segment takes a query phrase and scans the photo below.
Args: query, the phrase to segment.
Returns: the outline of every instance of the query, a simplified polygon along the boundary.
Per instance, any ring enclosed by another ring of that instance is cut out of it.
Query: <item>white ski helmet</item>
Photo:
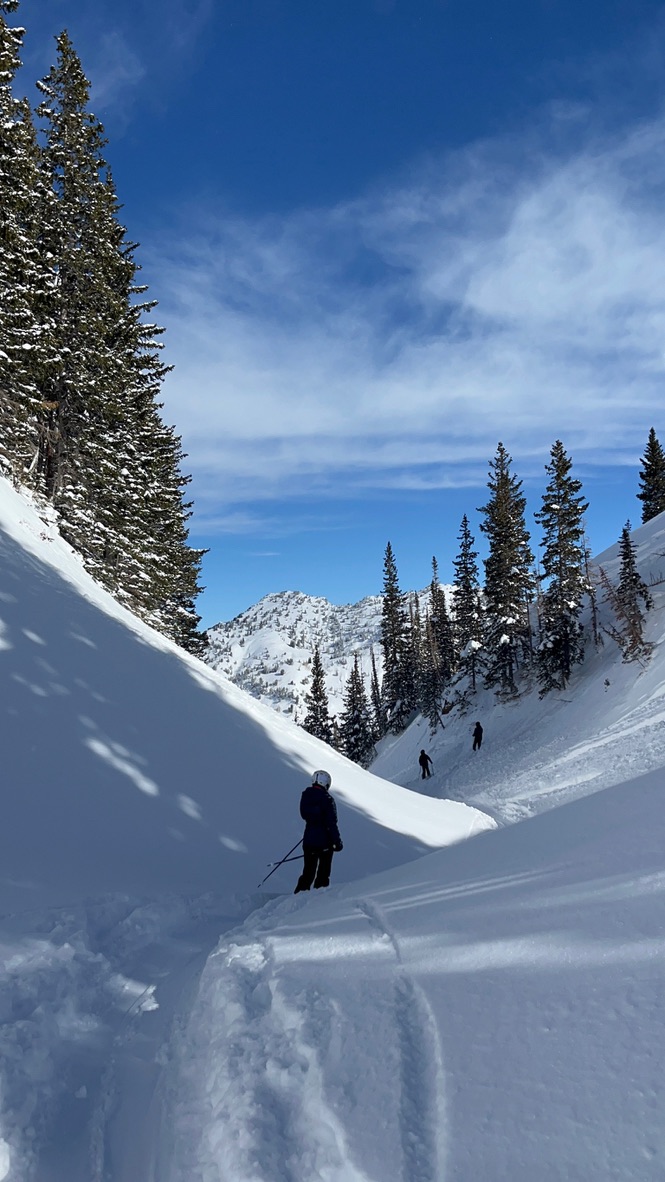
[[[332,782],[331,775],[327,772],[323,770],[319,770],[314,773],[312,781],[313,784],[329,789]]]

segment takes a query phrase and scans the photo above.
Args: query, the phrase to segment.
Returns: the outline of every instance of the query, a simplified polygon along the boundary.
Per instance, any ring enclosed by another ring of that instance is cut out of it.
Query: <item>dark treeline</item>
[[[54,506],[62,534],[81,555],[87,569],[126,606],[191,652],[204,646],[195,607],[203,552],[187,545],[191,504],[183,498],[189,478],[181,473],[181,439],[161,420],[160,390],[168,368],[161,359],[161,329],[151,321],[155,304],[138,281],[137,247],[119,220],[120,206],[105,155],[104,128],[89,108],[89,83],[66,31],[56,39],[56,61],[47,76],[37,84],[42,99],[36,111],[15,90],[24,30],[11,27],[7,19],[18,8],[18,0],[0,1],[0,471]]]
[[[618,643],[625,661],[644,660],[651,650],[644,638],[644,613],[652,606],[649,591],[638,572],[630,522],[624,524],[619,541],[619,578],[615,587],[603,569],[592,570],[583,519],[588,506],[561,441],[555,441],[545,468],[547,483],[535,519],[541,531],[539,560],[536,564],[526,523],[526,500],[506,448],[500,442],[489,466],[487,503],[477,509],[488,550],[482,579],[469,518],[464,514],[458,536],[459,550],[452,562],[455,577],[448,597],[441,586],[437,559],[433,558],[431,583],[426,597],[401,592],[395,555],[389,542],[384,555],[381,637],[384,677],[379,685],[374,658],[369,702],[356,661],[347,689],[347,705],[339,727],[330,719],[320,654],[316,651],[305,728],[363,764],[371,761],[375,743],[387,733],[400,734],[418,712],[424,715],[434,733],[452,707],[467,709],[479,687],[492,690],[500,700],[508,700],[537,686],[540,696],[567,687],[575,666],[584,661],[586,642],[601,645],[605,634]],[[643,523],[665,510],[665,454],[651,428],[639,478]],[[580,619],[585,601],[591,606],[591,628],[589,637]],[[603,625],[599,626],[598,594],[607,608]]]

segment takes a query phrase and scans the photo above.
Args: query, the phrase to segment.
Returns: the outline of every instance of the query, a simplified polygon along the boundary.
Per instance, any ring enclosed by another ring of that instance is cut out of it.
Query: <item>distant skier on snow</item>
[[[423,748],[420,753],[418,761],[421,769],[421,779],[429,778],[431,775],[432,760]]]
[[[306,823],[303,840],[304,866],[293,893],[311,889],[312,883],[316,889],[329,886],[333,854],[342,850],[343,844],[339,832],[335,799],[330,795],[331,775],[325,771],[319,770],[314,773],[311,785],[302,792],[299,812]]]
[[[477,721],[473,731],[473,751],[479,750],[482,743],[483,733],[483,729],[479,721]]]

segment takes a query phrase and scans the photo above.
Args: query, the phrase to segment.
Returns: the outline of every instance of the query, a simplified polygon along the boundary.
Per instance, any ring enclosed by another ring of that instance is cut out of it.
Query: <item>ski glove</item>
[[[343,843],[341,839],[338,840],[338,841],[334,843],[333,849],[336,853],[342,851],[343,847]]]

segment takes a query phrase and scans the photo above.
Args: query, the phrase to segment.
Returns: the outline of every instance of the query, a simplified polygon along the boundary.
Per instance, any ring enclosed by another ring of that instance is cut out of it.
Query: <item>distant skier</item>
[[[304,866],[293,893],[311,889],[312,883],[316,889],[329,886],[333,854],[342,850],[343,846],[338,827],[336,803],[329,792],[331,777],[329,773],[319,770],[314,773],[311,785],[303,791],[300,804],[300,813],[306,824],[303,840]]]
[[[479,721],[477,721],[473,731],[473,751],[479,750],[482,743],[483,733],[483,729]]]
[[[423,748],[420,753],[418,761],[421,769],[421,779],[429,778],[431,775],[432,760]]]

